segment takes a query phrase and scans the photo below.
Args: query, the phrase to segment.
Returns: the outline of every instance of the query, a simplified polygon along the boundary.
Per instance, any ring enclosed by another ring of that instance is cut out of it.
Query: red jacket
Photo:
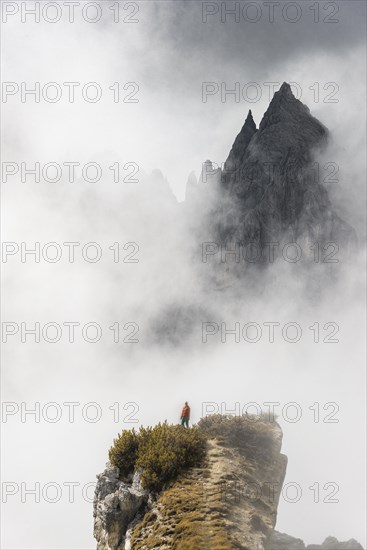
[[[181,418],[185,418],[190,419],[190,407],[187,405],[186,404],[183,408],[181,416]]]

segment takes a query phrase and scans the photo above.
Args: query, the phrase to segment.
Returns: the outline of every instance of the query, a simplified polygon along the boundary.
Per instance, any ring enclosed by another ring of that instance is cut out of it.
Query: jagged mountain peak
[[[287,82],[283,82],[283,83],[278,91],[274,93],[274,95],[270,103],[269,107],[273,105],[279,105],[281,101],[282,102],[291,102],[298,101],[294,95],[291,87]]]
[[[298,99],[294,95],[289,84],[284,82],[279,90],[274,95],[260,123],[259,128],[260,133],[270,126],[281,123],[288,124],[287,132],[290,136],[290,129],[293,135],[296,131],[300,136],[306,132],[311,131],[313,140],[327,136],[327,130],[324,125],[310,114],[309,108]]]
[[[248,114],[244,123],[241,130],[237,136],[232,146],[231,150],[227,159],[224,166],[224,171],[232,172],[238,168],[242,161],[248,145],[250,142],[253,136],[257,131],[256,125],[253,118],[251,110],[249,110]],[[226,177],[224,174],[224,178]]]
[[[315,175],[315,153],[327,146],[328,130],[319,120],[312,116],[308,107],[295,97],[288,82],[284,82],[274,95],[265,113],[258,130],[250,109],[240,131],[234,141],[223,169],[217,168],[208,160],[204,163],[195,200],[201,200],[207,209],[214,240],[223,244],[238,243],[243,247],[254,246],[260,251],[266,250],[267,242],[297,242],[302,247],[302,258],[313,261],[311,244],[317,242],[320,247],[335,242],[341,255],[352,253],[357,242],[356,230],[338,216],[332,205],[326,188]],[[209,196],[208,189],[220,190],[216,196]],[[242,266],[234,265],[233,269],[241,272]],[[209,186],[202,185],[209,182]]]
[[[248,134],[248,130],[251,130],[251,138],[253,132],[257,131],[257,129],[255,121],[254,121],[251,109],[248,112],[247,116],[241,130],[237,136],[235,141],[239,139],[238,138],[244,134]]]
[[[294,98],[293,92],[292,94],[291,86],[285,81],[284,81],[281,86],[279,90],[279,93],[282,95],[292,95]]]
[[[250,109],[246,118],[245,123],[243,128],[246,127],[250,127],[254,130],[256,130],[256,124],[253,118],[251,109]]]
[[[236,137],[224,167],[221,182],[226,203],[226,207],[221,207],[217,229],[220,240],[256,244],[261,251],[266,242],[288,239],[305,242],[337,242],[340,248],[348,247],[357,240],[353,228],[341,220],[333,210],[325,187],[316,180],[312,168],[315,151],[327,145],[328,129],[318,120],[312,116],[308,107],[295,97],[288,82],[284,82],[279,90],[274,95],[257,131],[250,111],[240,133]]]

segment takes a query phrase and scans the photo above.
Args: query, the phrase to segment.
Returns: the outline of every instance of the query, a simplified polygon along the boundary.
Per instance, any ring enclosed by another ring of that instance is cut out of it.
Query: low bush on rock
[[[109,458],[112,465],[119,468],[121,477],[126,478],[131,473],[133,472],[137,457],[139,437],[136,431],[133,429],[131,430],[126,430],[119,434],[117,439],[114,440],[114,444],[109,451]]]
[[[126,477],[138,468],[142,468],[142,484],[145,489],[157,492],[161,490],[166,483],[176,478],[180,473],[189,468],[201,465],[206,453],[206,434],[197,427],[186,429],[180,425],[170,425],[165,422],[154,427],[140,428],[138,432],[134,430],[123,431],[114,442],[109,452],[109,457],[111,464],[119,468],[121,477]]]

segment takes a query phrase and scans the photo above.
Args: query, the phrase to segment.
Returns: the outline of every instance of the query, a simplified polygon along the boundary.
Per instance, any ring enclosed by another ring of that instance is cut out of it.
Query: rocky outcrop
[[[352,539],[344,542],[340,542],[334,537],[327,537],[321,545],[316,545],[312,544],[306,546],[302,540],[297,538],[292,537],[286,534],[275,531],[273,537],[271,550],[363,550],[363,548],[356,540]]]
[[[98,478],[94,503],[94,535],[97,541],[97,550],[153,550],[157,548],[168,550],[184,548],[199,550],[206,548],[219,548],[223,550],[270,550],[273,531],[275,525],[279,498],[286,471],[287,458],[281,454],[282,433],[278,424],[261,422],[256,427],[250,422],[233,418],[214,416],[203,420],[201,427],[208,436],[206,462],[200,467],[192,468],[168,486],[157,496],[143,490],[140,483],[140,473],[135,473],[129,484],[119,480],[119,471],[108,464],[105,471]]]
[[[255,422],[243,417],[212,415],[206,417],[199,422],[198,429],[203,431],[207,444],[206,460],[198,467],[192,467],[165,485],[159,494],[150,493],[143,488],[141,482],[142,470],[138,470],[126,481],[121,480],[118,469],[108,463],[104,472],[98,476],[94,502],[94,535],[97,541],[97,550],[203,550],[209,549],[232,550],[364,550],[354,539],[342,543],[330,536],[320,545],[307,545],[300,539],[275,531],[278,504],[286,472],[287,457],[281,453],[282,432],[277,422],[261,419]]]
[[[275,523],[279,496],[286,470],[286,457],[276,452],[268,462],[250,456],[240,447],[226,444],[223,440],[213,438],[208,441],[208,458],[205,467],[193,469],[162,494],[153,507],[142,521],[136,525],[131,536],[133,550],[152,550],[158,547],[163,550],[179,549],[184,541],[188,548],[199,550],[206,548],[220,548],[224,550],[232,550],[240,548],[247,550],[271,550],[270,541]]]
[[[143,489],[140,482],[140,476],[139,471],[135,473],[131,483],[125,483],[119,479],[119,469],[113,467],[108,463],[103,473],[97,476],[97,483],[94,500],[94,536],[97,541],[97,550],[116,550],[124,547],[125,539],[125,534],[130,523],[137,515],[140,509],[144,506],[148,499],[148,494]]]

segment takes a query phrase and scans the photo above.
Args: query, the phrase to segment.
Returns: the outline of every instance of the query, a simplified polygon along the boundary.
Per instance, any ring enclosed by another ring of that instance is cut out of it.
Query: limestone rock
[[[95,492],[94,503],[94,536],[97,541],[97,550],[118,550],[124,546],[124,537],[129,524],[135,517],[142,506],[147,501],[148,495],[143,489],[140,482],[140,472],[135,473],[131,483],[125,483],[119,480],[119,470],[107,463],[105,471],[101,474],[97,476],[98,481]]]
[[[204,429],[208,437],[206,461],[199,467],[190,469],[168,485],[159,495],[153,495],[143,489],[141,482],[141,470],[137,470],[127,483],[119,479],[119,470],[108,463],[103,473],[99,475],[94,498],[94,536],[97,541],[97,550],[172,550],[185,547],[200,550],[211,548],[229,550],[364,550],[354,539],[342,543],[330,536],[320,545],[305,545],[302,540],[274,530],[276,524],[278,504],[286,472],[287,457],[281,453],[282,431],[278,423],[269,421],[250,422],[241,417],[210,415],[199,421],[199,428]]]

